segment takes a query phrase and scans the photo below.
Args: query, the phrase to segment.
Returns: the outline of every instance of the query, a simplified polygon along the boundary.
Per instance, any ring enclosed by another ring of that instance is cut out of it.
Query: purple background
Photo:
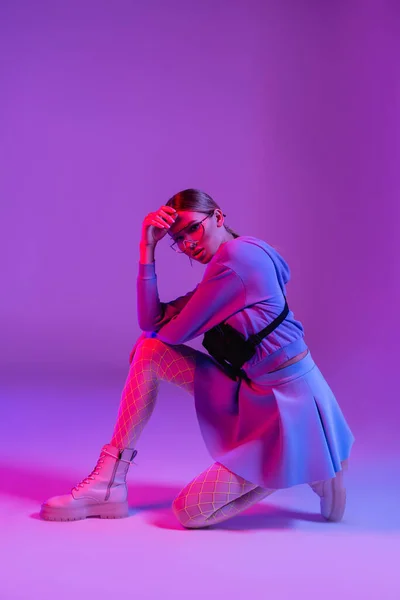
[[[350,503],[348,520],[363,529],[391,529],[388,507],[377,510],[370,489],[399,463],[398,428],[400,413],[397,382],[399,275],[399,114],[400,74],[399,65],[400,8],[398,2],[242,1],[31,2],[27,0],[0,3],[0,219],[1,227],[0,366],[3,419],[1,443],[5,476],[6,523],[14,510],[23,537],[31,526],[39,536],[44,524],[34,519],[26,525],[24,509],[35,511],[47,495],[69,492],[59,488],[85,476],[101,445],[109,441],[127,371],[129,352],[139,332],[136,315],[136,280],[141,222],[145,215],[165,203],[174,192],[196,186],[211,194],[227,215],[227,224],[242,234],[260,237],[277,247],[292,267],[292,280],[288,288],[288,303],[305,326],[306,338],[314,358],[333,389],[355,435],[353,497],[371,500],[370,511]],[[138,480],[176,482],[177,489],[209,464],[198,430],[190,398],[165,383],[159,409],[144,435]],[[167,301],[195,287],[205,268],[173,253],[164,239],[156,250],[160,297]],[[385,564],[367,556],[373,565],[367,587],[383,579]],[[148,486],[142,489],[142,505],[156,509],[160,491],[155,485],[152,498]],[[278,512],[274,522],[278,534],[283,516]],[[376,521],[377,513],[385,513],[388,520]],[[127,521],[118,524],[123,538]],[[107,531],[99,521],[96,531]],[[66,481],[58,476],[62,465]],[[366,575],[360,563],[360,581]]]

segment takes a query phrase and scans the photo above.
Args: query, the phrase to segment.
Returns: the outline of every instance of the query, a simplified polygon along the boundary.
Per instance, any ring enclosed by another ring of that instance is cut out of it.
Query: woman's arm
[[[159,328],[164,324],[185,305],[193,292],[181,297],[170,303],[161,303],[159,299],[155,269],[155,248],[157,244],[165,235],[168,229],[178,216],[176,210],[168,206],[162,206],[159,210],[148,214],[143,221],[140,245],[140,252],[139,271],[137,281],[137,307],[139,326],[143,331],[153,331]]]
[[[164,342],[173,345],[184,343],[204,333],[246,306],[246,289],[239,275],[227,265],[216,262],[209,265],[204,277],[195,290],[177,300],[183,301],[181,305],[174,305],[175,316],[171,312],[167,323],[163,320],[157,322],[162,325],[153,336]],[[157,308],[154,303],[153,310]]]
[[[154,263],[155,259],[155,245],[153,244],[149,244],[142,242],[140,244],[140,263],[143,264],[150,264]]]
[[[176,315],[181,311],[193,295],[198,287],[184,295],[179,297],[174,300],[167,303],[160,302],[157,284],[157,277],[155,271],[155,262],[147,264],[139,263],[139,271],[137,281],[137,308],[139,327],[144,331],[157,331],[167,323]]]

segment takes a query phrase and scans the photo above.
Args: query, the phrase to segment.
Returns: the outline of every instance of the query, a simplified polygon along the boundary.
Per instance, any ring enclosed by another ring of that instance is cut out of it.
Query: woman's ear
[[[221,210],[219,209],[215,209],[214,215],[216,216],[217,226],[217,227],[221,227],[223,225],[224,221],[224,216]]]

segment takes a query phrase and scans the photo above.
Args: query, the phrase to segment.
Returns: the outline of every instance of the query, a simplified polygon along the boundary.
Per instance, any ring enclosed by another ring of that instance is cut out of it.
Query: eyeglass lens
[[[202,237],[204,232],[204,228],[202,223],[195,223],[190,226],[179,234],[178,239],[172,246],[173,249],[178,252],[185,252],[189,246],[189,249],[192,242],[196,242],[200,241]],[[182,234],[188,235],[189,239],[186,240]]]

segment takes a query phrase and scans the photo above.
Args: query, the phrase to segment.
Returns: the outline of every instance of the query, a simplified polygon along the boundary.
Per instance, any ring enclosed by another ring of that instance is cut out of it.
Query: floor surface
[[[324,599],[398,600],[400,596],[399,560],[400,554],[400,482],[398,462],[391,451],[375,456],[358,431],[347,476],[348,504],[344,520],[340,524],[325,523],[319,514],[319,499],[306,485],[280,491],[230,521],[202,530],[184,530],[176,521],[170,507],[180,488],[212,462],[202,442],[190,396],[169,384],[161,384],[158,405],[140,441],[137,463],[129,472],[130,517],[118,520],[89,519],[75,522],[45,522],[39,519],[40,504],[50,496],[66,493],[90,472],[96,463],[101,445],[109,443],[119,402],[120,380],[98,377],[96,382],[78,378],[38,378],[19,380],[12,378],[1,385],[1,405],[7,409],[0,423],[1,443],[0,472],[0,600],[95,598],[99,600],[128,597],[141,599],[243,599]]]

